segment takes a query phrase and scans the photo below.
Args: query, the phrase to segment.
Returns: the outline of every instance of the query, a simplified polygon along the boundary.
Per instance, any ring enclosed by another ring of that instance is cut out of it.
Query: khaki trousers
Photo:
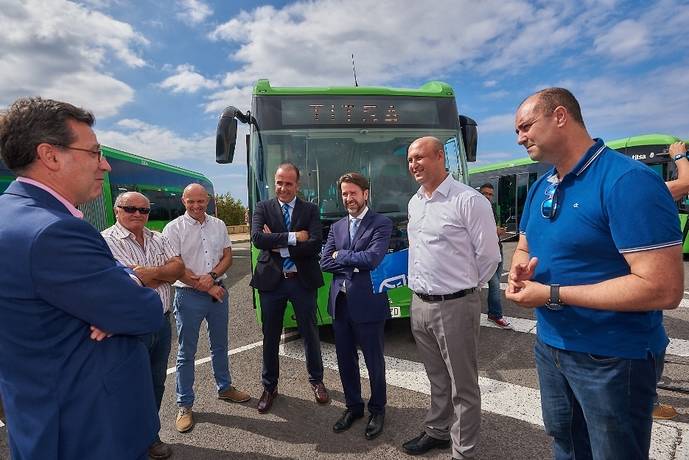
[[[411,310],[411,328],[423,361],[431,386],[431,405],[425,418],[425,433],[438,439],[452,439],[453,458],[474,458],[479,436],[481,417],[481,399],[478,381],[478,365],[477,360],[481,304],[478,291],[461,298],[437,302],[426,302],[413,295]]]

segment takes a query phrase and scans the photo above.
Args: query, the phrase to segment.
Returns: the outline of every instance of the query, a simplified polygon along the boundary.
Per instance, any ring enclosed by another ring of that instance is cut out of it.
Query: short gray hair
[[[131,196],[133,196],[137,195],[144,198],[146,201],[149,207],[150,207],[150,200],[143,194],[139,192],[133,191],[127,191],[120,193],[116,198],[114,205],[115,208],[119,207],[117,206],[122,206],[125,201]]]

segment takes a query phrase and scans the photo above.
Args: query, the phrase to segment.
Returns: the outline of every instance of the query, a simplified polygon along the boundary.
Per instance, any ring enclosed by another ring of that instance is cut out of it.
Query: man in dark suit
[[[0,117],[0,151],[5,164],[19,176],[0,198],[0,311],[0,391],[5,407],[12,457],[24,459],[142,459],[155,438],[159,425],[147,351],[136,335],[152,333],[161,327],[163,316],[160,298],[154,290],[138,286],[121,265],[117,265],[106,243],[96,229],[84,220],[76,206],[95,198],[101,193],[103,178],[110,167],[102,152],[92,129],[93,115],[67,103],[37,98],[16,100]]]
[[[303,337],[309,379],[316,401],[322,404],[329,402],[329,395],[323,383],[323,368],[320,343],[316,321],[317,299],[317,289],[324,284],[318,261],[322,240],[322,231],[318,206],[298,199],[299,169],[289,162],[279,165],[275,174],[275,188],[276,198],[257,203],[252,219],[251,235],[254,246],[261,250],[250,285],[259,291],[263,336],[263,358],[262,381],[264,390],[258,404],[258,412],[264,413],[268,412],[277,394],[279,371],[279,346],[287,300],[292,303],[297,320],[299,333]]]
[[[333,319],[338,366],[346,400],[346,410],[332,428],[336,433],[348,430],[356,419],[363,417],[364,404],[362,399],[357,344],[362,350],[370,379],[371,395],[368,405],[370,416],[365,431],[365,437],[370,440],[376,438],[383,430],[386,399],[385,365],[384,358],[384,324],[390,313],[387,295],[383,293],[374,293],[370,274],[381,262],[388,249],[393,226],[392,221],[368,208],[369,186],[368,179],[357,173],[347,173],[338,180],[338,186],[348,215],[331,226],[320,264],[323,271],[334,273],[329,298],[329,311]]]

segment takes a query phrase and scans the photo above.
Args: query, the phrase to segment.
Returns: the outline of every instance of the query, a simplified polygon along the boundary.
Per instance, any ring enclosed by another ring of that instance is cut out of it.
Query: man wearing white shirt
[[[430,449],[452,447],[453,459],[474,458],[479,435],[481,412],[480,390],[478,384],[477,353],[481,304],[478,287],[488,281],[494,273],[500,260],[495,222],[489,202],[474,189],[453,179],[446,171],[443,144],[435,137],[424,137],[413,141],[408,150],[408,166],[410,172],[421,186],[408,205],[409,266],[408,275],[410,289],[414,292],[411,308],[411,327],[431,385],[431,405],[425,419],[424,430],[419,436],[403,444],[404,451],[413,455],[423,454]]]
[[[229,300],[222,285],[225,273],[232,263],[231,244],[224,221],[205,213],[209,200],[207,191],[199,184],[190,184],[185,188],[182,198],[186,213],[167,224],[163,232],[182,259],[186,268],[182,278],[174,284],[176,288],[173,304],[177,327],[179,345],[177,359],[177,379],[176,384],[178,412],[175,428],[180,432],[189,431],[194,425],[192,410],[194,399],[194,362],[201,322],[205,319],[207,323],[213,371],[218,391],[218,398],[234,402],[247,402],[250,398],[250,394],[233,387],[229,368],[228,341]]]
[[[176,255],[168,240],[161,233],[152,231],[145,227],[149,217],[150,203],[147,197],[137,192],[123,192],[116,198],[114,209],[116,224],[100,232],[116,259],[124,265],[130,267],[143,285],[155,289],[161,299],[165,320],[160,329],[156,332],[140,336],[148,351],[150,360],[154,391],[159,411],[164,391],[168,359],[171,348],[171,328],[169,318],[171,299],[172,283],[178,280],[184,271],[184,265],[180,257]],[[155,441],[149,446],[148,454],[151,459],[166,459],[172,454],[170,446],[162,442],[158,435]]]

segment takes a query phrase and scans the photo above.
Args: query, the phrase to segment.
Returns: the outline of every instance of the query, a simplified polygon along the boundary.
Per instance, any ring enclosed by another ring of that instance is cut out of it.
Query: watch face
[[[561,310],[563,307],[563,305],[558,303],[554,303],[548,302],[545,306],[550,310],[557,311]]]

